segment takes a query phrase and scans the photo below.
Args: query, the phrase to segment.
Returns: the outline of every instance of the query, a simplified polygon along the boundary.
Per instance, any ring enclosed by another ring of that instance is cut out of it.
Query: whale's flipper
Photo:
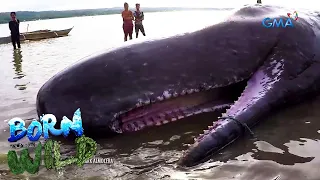
[[[285,44],[278,44],[270,54],[264,63],[255,73],[250,79],[245,89],[237,101],[223,114],[221,119],[217,121],[195,140],[195,142],[180,160],[179,164],[183,166],[192,166],[207,159],[213,153],[218,151],[231,143],[247,131],[266,115],[271,111],[284,104],[292,103],[296,103],[305,98],[307,94],[316,93],[319,89],[320,79],[319,62],[314,60],[314,56],[309,49],[302,50],[297,46],[293,48]]]

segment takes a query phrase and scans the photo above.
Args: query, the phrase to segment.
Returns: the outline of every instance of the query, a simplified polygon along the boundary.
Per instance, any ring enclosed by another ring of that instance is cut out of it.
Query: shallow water
[[[0,157],[0,179],[216,179],[271,180],[279,176],[281,180],[288,179],[293,180],[320,179],[320,141],[320,124],[319,117],[320,99],[316,98],[312,101],[272,114],[255,128],[256,140],[249,137],[241,139],[225,149],[211,160],[195,168],[182,170],[175,167],[175,162],[186,148],[186,144],[192,143],[194,138],[214,120],[217,114],[206,114],[201,116],[189,118],[179,122],[169,124],[135,133],[97,141],[99,145],[98,156],[112,158],[114,163],[110,164],[87,164],[80,168],[73,166],[68,166],[60,172],[48,171],[42,166],[37,175],[24,174],[20,176],[14,176],[8,172],[8,168],[4,157]],[[75,26],[68,37],[23,43],[21,51],[13,52],[11,44],[0,45],[0,154],[5,154],[9,149],[9,144],[7,140],[9,136],[7,121],[14,117],[28,119],[36,117],[35,100],[37,92],[43,83],[56,73],[82,58],[95,52],[121,44],[122,38],[121,19],[120,15],[111,15],[107,16],[83,17],[26,22],[21,23],[22,32],[29,25],[29,31],[41,29],[63,29]],[[155,37],[172,35],[177,33],[195,30],[222,20],[228,12],[194,12],[147,13],[145,21],[146,35]],[[67,154],[74,149],[73,142],[63,142],[63,154]],[[0,36],[8,35],[8,28],[6,24],[0,26]],[[205,17],[204,21],[199,21]],[[23,142],[28,142],[25,138]]]

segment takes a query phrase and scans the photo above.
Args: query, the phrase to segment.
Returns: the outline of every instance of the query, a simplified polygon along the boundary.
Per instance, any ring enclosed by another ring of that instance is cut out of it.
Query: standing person
[[[16,43],[19,49],[20,47],[21,49],[20,42],[20,35],[19,26],[20,22],[19,19],[16,18],[16,14],[15,12],[11,12],[10,14],[11,18],[11,21],[9,23],[9,28],[11,32],[11,38],[12,44],[14,49],[16,49]]]
[[[133,13],[129,10],[129,6],[128,3],[125,2],[124,5],[124,11],[122,11],[123,25],[124,37],[124,41],[127,41],[127,37],[129,34],[130,40],[132,39],[133,27],[133,22],[132,22],[134,18],[133,15]]]
[[[144,15],[142,11],[140,11],[140,5],[138,2],[136,5],[136,11],[134,12],[135,22],[135,26],[136,38],[138,38],[139,30],[140,30],[143,35],[146,36],[145,34],[144,27],[142,23],[142,22],[144,19]]]

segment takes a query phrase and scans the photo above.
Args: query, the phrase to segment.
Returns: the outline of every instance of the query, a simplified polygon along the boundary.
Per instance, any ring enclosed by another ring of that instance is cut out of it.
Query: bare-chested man
[[[124,3],[124,11],[122,11],[123,25],[124,37],[124,41],[127,41],[127,37],[129,34],[130,40],[132,39],[133,29],[133,22],[132,22],[134,18],[132,11],[131,11],[128,9],[129,7],[128,3]]]

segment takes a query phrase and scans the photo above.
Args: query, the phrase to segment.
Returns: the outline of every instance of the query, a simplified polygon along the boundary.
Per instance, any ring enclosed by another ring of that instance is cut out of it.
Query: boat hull
[[[53,31],[47,30],[40,30],[31,32],[23,33],[20,34],[20,41],[22,42],[28,40],[34,41],[35,40],[40,40],[45,39],[56,38],[60,37],[67,36],[73,28],[73,27],[68,29],[62,30]],[[7,37],[1,37],[0,40],[0,44],[6,44],[11,42],[11,37],[9,36]]]

